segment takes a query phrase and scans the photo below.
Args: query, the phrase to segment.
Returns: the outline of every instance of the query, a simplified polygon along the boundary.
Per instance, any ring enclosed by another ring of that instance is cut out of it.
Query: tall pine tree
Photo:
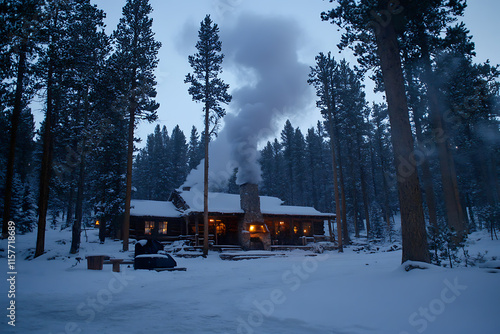
[[[225,115],[225,111],[220,104],[223,103],[228,104],[233,97],[227,92],[230,87],[217,76],[223,71],[221,66],[224,56],[221,52],[221,47],[222,43],[219,39],[219,29],[217,24],[213,23],[208,14],[202,22],[198,35],[199,40],[196,44],[196,48],[198,52],[188,58],[189,63],[193,70],[193,74],[189,73],[185,79],[185,83],[191,83],[188,91],[194,101],[204,103],[204,123],[205,127],[204,134],[204,202],[204,240],[203,251],[206,256],[208,252],[208,198],[209,146],[210,136],[216,131],[219,120]]]
[[[154,70],[158,62],[157,55],[162,43],[155,41],[152,29],[153,20],[148,16],[153,12],[148,0],[128,0],[123,9],[122,16],[116,30],[113,34],[116,50],[112,57],[114,68],[121,73],[123,101],[124,114],[128,116],[128,138],[125,209],[122,229],[123,243],[123,250],[127,251],[129,247],[128,243],[130,216],[130,205],[132,186],[132,170],[134,146],[134,131],[138,120],[143,119],[154,121],[157,116],[156,111],[160,105],[153,100],[156,95]]]

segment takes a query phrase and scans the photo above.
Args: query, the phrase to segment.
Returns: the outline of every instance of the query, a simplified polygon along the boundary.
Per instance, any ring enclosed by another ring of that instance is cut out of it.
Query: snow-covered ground
[[[70,232],[48,230],[46,244],[47,253],[37,259],[25,260],[34,250],[36,234],[18,235],[16,240],[17,270],[15,293],[16,316],[15,327],[9,327],[7,314],[9,282],[5,279],[7,271],[6,240],[0,241],[0,264],[4,279],[0,281],[1,304],[0,333],[7,333],[290,333],[500,333],[500,271],[476,266],[450,269],[433,266],[425,270],[416,269],[406,272],[400,264],[401,251],[385,252],[354,252],[355,247],[346,248],[345,253],[329,252],[318,254],[301,251],[286,252],[287,256],[237,261],[222,261],[216,253],[210,253],[208,258],[176,258],[178,265],[187,268],[186,272],[135,271],[122,264],[122,273],[113,273],[110,265],[105,265],[103,271],[87,271],[85,260],[76,265],[75,255],[68,256]],[[79,257],[91,254],[104,254],[122,258],[132,256],[120,252],[121,242],[108,241],[102,246],[97,241],[97,231],[89,231],[89,243],[82,236],[82,248]],[[487,234],[479,232],[470,237],[469,255],[474,256],[487,252],[485,260],[500,260],[500,241],[491,241]]]

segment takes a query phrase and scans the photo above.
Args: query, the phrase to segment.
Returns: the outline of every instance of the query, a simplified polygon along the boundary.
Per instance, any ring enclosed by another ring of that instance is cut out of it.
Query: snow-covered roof
[[[276,197],[264,196],[260,196],[261,212],[264,214],[287,215],[312,216],[332,216],[335,214],[329,213],[322,213],[312,207],[294,206],[288,206],[282,205],[283,201]],[[214,192],[209,192],[208,202],[209,208],[209,212],[224,213],[244,213],[240,206],[240,196],[235,194],[220,193]],[[186,213],[191,212],[203,212],[203,192],[196,189],[192,189],[189,191],[183,191],[179,192],[179,196],[181,196],[189,207]]]
[[[163,201],[143,200],[131,200],[131,207],[130,216],[142,216],[165,217],[181,217],[181,213],[177,210],[172,202]]]

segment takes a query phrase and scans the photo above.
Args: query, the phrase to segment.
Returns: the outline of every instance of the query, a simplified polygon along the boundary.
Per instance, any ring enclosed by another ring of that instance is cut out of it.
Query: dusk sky
[[[281,42],[285,40],[289,41],[289,56],[293,58],[306,69],[314,64],[314,58],[320,51],[325,52],[331,51],[337,59],[345,58],[352,64],[356,64],[356,60],[348,50],[339,54],[337,47],[341,33],[335,25],[320,20],[320,13],[329,9],[334,5],[325,0],[188,0],[182,1],[164,0],[150,0],[153,10],[153,28],[157,38],[162,44],[159,54],[159,64],[156,72],[157,80],[157,100],[160,104],[157,123],[141,122],[136,134],[143,139],[140,148],[144,145],[147,134],[151,133],[157,124],[166,125],[170,133],[173,127],[178,123],[188,138],[192,125],[202,130],[202,106],[198,103],[193,102],[187,92],[188,85],[184,83],[184,76],[192,70],[187,62],[188,55],[195,53],[195,44],[198,38],[197,33],[201,21],[206,14],[210,14],[214,22],[219,25],[223,52],[227,55],[223,65],[224,71],[221,76],[230,86],[230,92],[256,84],[255,70],[235,61],[234,57],[243,40],[250,39],[262,52],[255,50],[253,56],[264,58],[273,57],[273,49],[283,48]],[[500,64],[500,48],[497,35],[500,30],[497,15],[500,10],[500,2],[496,0],[470,0],[463,19],[474,38],[477,53],[476,62],[483,62],[490,59],[493,64]],[[293,110],[282,110],[275,118],[267,134],[278,134],[288,117],[294,126],[300,126],[303,131],[312,126],[320,119],[320,113],[315,107],[315,97],[313,89],[307,85],[307,70],[299,70],[289,77],[290,83],[303,87],[304,101]],[[92,0],[107,13],[106,21],[108,34],[116,28],[125,0]],[[372,93],[373,84],[368,78],[365,82],[368,101],[382,101],[382,95]],[[233,102],[225,109],[230,113],[238,113]],[[275,31],[266,33],[264,26]],[[247,22],[244,30],[242,22]],[[274,37],[277,43],[272,43]]]

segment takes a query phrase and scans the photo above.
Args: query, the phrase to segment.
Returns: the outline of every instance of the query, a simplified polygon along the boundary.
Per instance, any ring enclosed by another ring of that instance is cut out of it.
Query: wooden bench
[[[104,264],[112,264],[112,271],[115,272],[120,272],[120,264],[134,264],[134,260],[129,260],[110,258],[109,256],[105,255],[89,255],[91,256],[86,256],[87,262],[87,268],[90,270],[102,270]]]
[[[108,256],[104,255],[93,255],[91,256],[86,256],[87,262],[87,266],[89,270],[102,270],[104,264],[112,264],[112,272],[120,272],[120,264],[134,264],[134,260],[128,260],[112,258]],[[157,272],[166,271],[186,271],[186,268],[157,268],[153,270],[156,270]]]
[[[120,264],[134,264],[134,261],[132,260],[128,260],[111,258],[109,260],[105,261],[104,260],[104,264],[112,264],[112,271],[115,272],[120,272]]]
[[[183,267],[178,267],[174,268],[155,268],[154,270],[158,272],[167,271],[187,271],[187,268]]]

